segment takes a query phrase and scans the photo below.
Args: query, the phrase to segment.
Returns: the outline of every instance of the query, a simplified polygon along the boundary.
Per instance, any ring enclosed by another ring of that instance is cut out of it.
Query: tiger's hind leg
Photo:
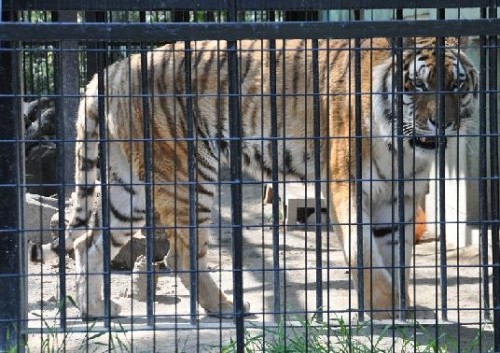
[[[197,256],[197,278],[198,302],[205,310],[210,315],[226,317],[233,315],[233,304],[219,287],[209,273],[207,258],[208,244],[208,231],[204,229],[199,229],[197,236],[198,241]],[[189,231],[185,229],[169,230],[166,234],[170,244],[170,249],[165,259],[166,265],[175,270],[181,281],[186,288],[191,291],[190,256]]]
[[[166,265],[175,271],[187,289],[191,291],[191,276],[189,231],[188,205],[180,200],[173,202],[168,195],[174,195],[165,187],[157,187],[155,194],[155,208],[162,224],[171,226],[166,231],[170,247],[168,254],[165,259]],[[208,315],[227,318],[234,316],[232,301],[228,299],[226,295],[209,273],[208,262],[208,245],[210,234],[207,224],[211,222],[210,208],[198,205],[198,225],[196,229],[197,247],[196,251],[197,263],[197,301],[204,308]],[[210,192],[206,192],[202,195],[199,190],[204,187],[198,187],[198,201],[211,206]],[[249,312],[249,304],[245,303],[245,312]],[[180,189],[177,194],[183,194]],[[176,203],[176,209],[171,208]]]

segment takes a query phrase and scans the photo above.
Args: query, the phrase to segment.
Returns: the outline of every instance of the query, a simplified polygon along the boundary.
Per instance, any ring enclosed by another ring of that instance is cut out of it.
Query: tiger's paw
[[[212,309],[205,309],[205,313],[206,312],[208,316],[227,319],[231,319],[235,317],[234,309],[233,311],[234,306],[232,302],[227,300],[227,301],[223,302],[218,308]],[[249,315],[250,307],[250,306],[249,302],[245,302],[244,305],[243,310],[243,314],[244,316]]]
[[[105,318],[105,308],[104,301],[100,300],[101,301],[95,301],[92,303],[89,302],[87,308],[86,305],[82,305],[80,309],[81,315],[82,320],[86,321],[93,320],[101,320]],[[121,306],[117,303],[111,300],[110,303],[110,318],[118,317],[121,311]]]

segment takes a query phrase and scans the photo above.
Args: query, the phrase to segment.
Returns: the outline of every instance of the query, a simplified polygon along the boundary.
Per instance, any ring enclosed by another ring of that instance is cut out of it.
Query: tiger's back
[[[276,72],[276,94],[271,98],[270,50],[268,41],[239,41],[238,53],[239,59],[243,156],[243,167],[261,179],[260,169],[264,171],[263,178],[270,178],[271,160],[270,151],[271,139],[271,99],[276,105],[276,118],[280,172],[296,179],[312,179],[314,175],[313,156],[314,152],[314,95],[318,94],[320,102],[320,137],[328,137],[328,127],[335,127],[344,118],[336,105],[346,108],[346,93],[350,92],[349,68],[351,55],[347,50],[352,43],[348,41],[318,41],[319,92],[315,92],[313,85],[313,75],[312,42],[307,40],[277,41],[274,52]],[[188,111],[192,110],[195,127],[193,138],[197,139],[196,148],[201,154],[197,160],[211,180],[217,180],[216,166],[211,160],[204,164],[204,159],[227,157],[229,133],[227,53],[224,42],[191,42],[191,49],[186,49],[184,43],[169,44],[149,52],[147,60],[147,93],[152,124],[151,132],[154,146],[160,156],[176,156],[174,160],[185,159]],[[144,138],[143,92],[140,54],[131,57],[112,65],[104,76],[107,81],[106,90],[108,110],[114,113],[106,115],[110,137],[132,142],[123,145],[140,146],[131,141]],[[190,91],[185,87],[186,56],[191,53],[191,80]],[[87,98],[97,96],[97,78],[87,88]],[[162,164],[162,158],[158,158],[153,165],[159,169]],[[172,175],[172,167],[165,167],[166,175]],[[136,153],[141,155],[143,147],[136,147]],[[144,166],[136,165],[138,171],[143,170]],[[323,138],[321,142],[323,153],[325,144]],[[345,138],[354,131],[346,131]],[[340,92],[332,98],[331,92]],[[171,152],[175,145],[177,155]],[[155,141],[173,142],[166,144]],[[182,168],[182,163],[176,165]]]

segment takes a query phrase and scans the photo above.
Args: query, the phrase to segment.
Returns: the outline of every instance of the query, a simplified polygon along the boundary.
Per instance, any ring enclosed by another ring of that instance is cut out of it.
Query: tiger
[[[314,181],[320,174],[321,188],[328,201],[329,222],[340,242],[352,281],[363,298],[362,307],[374,319],[392,318],[398,310],[400,287],[408,295],[410,261],[412,257],[415,209],[425,193],[431,164],[440,145],[447,146],[446,138],[466,131],[474,125],[478,99],[478,72],[464,51],[467,39],[446,37],[440,57],[437,39],[432,37],[403,38],[401,50],[395,50],[395,41],[387,38],[345,39],[300,39],[278,40],[244,40],[237,41],[239,99],[241,126],[241,162],[243,171],[263,182],[273,181],[273,154],[277,155],[278,180]],[[225,41],[202,41],[169,43],[147,52],[145,61],[138,52],[108,66],[102,75],[105,96],[103,122],[99,121],[98,74],[89,82],[79,104],[75,156],[75,199],[65,237],[65,249],[60,249],[58,240],[31,248],[31,261],[47,261],[62,251],[74,250],[76,265],[76,301],[82,318],[101,318],[104,314],[104,302],[102,297],[103,233],[87,225],[93,217],[93,206],[98,176],[99,143],[105,144],[107,157],[106,174],[108,186],[110,256],[114,257],[146,219],[145,181],[149,171],[151,178],[152,209],[157,220],[164,226],[170,248],[164,262],[176,271],[185,287],[190,289],[189,196],[189,143],[193,146],[197,235],[198,303],[209,315],[224,317],[233,313],[233,303],[208,272],[211,208],[222,165],[230,163],[230,137],[228,49]],[[151,167],[147,171],[145,162],[144,121],[150,124]],[[400,226],[404,228],[404,264],[399,263]],[[275,104],[276,135],[272,136],[271,104]],[[404,195],[397,196],[401,167],[404,178]],[[121,309],[118,303],[111,302],[110,314],[117,317]],[[439,114],[437,89],[444,101],[445,114]],[[188,120],[192,116],[194,136],[188,137]],[[404,204],[404,219],[400,221],[398,211],[401,200]],[[315,134],[315,103],[320,135]],[[400,271],[405,271],[406,283],[400,284]],[[148,111],[144,107],[144,88],[147,92]],[[191,79],[187,82],[186,69],[190,64]],[[438,57],[445,63],[439,72]],[[106,127],[103,133],[99,129],[100,122]],[[250,306],[245,302],[245,312],[249,313]],[[270,70],[275,70],[274,84]],[[317,66],[316,82],[313,72]],[[356,115],[360,118],[357,130]]]

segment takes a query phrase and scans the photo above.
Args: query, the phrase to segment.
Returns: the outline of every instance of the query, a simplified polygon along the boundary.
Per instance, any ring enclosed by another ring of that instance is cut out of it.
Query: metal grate
[[[0,218],[2,241],[0,247],[0,351],[149,351],[153,352],[336,351],[500,351],[498,189],[497,35],[500,29],[495,6],[489,2],[441,1],[437,9],[432,2],[295,2],[172,1],[166,6],[163,1],[14,1],[4,0],[0,25],[0,161]],[[421,50],[414,36],[435,38],[427,53],[435,58],[435,82],[424,84],[415,72],[420,61],[404,61]],[[470,128],[452,132],[453,118],[470,95],[477,101]],[[452,56],[465,54],[477,71],[477,78],[461,75],[462,65],[449,69]],[[434,135],[423,137],[415,120],[433,110]],[[369,62],[387,54],[388,90],[381,93],[381,71]],[[79,140],[75,126],[79,101],[94,73],[96,78],[81,105],[80,129],[88,131],[85,140]],[[427,102],[408,124],[403,117],[409,106]],[[453,54],[445,37],[468,37],[468,44],[456,43]],[[215,306],[227,304],[219,287],[234,305],[221,314]],[[66,230],[79,221],[87,223],[66,237]],[[91,307],[102,294],[102,307],[97,316]],[[391,101],[382,113],[374,107],[382,101]],[[418,199],[409,203],[408,195],[424,190]],[[174,255],[188,242],[186,257]],[[77,196],[96,194],[96,203]],[[387,121],[365,118],[383,114]],[[92,142],[98,142],[98,156],[93,154]],[[74,181],[75,170],[86,178]],[[75,163],[74,148],[82,148]],[[430,166],[428,173],[414,166]],[[376,159],[387,160],[381,169]]]

